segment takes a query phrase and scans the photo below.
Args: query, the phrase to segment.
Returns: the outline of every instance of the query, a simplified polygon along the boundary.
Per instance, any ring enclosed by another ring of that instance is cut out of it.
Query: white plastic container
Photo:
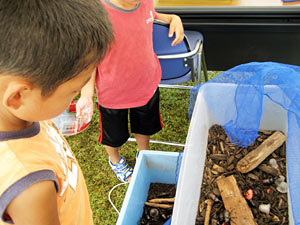
[[[175,201],[172,218],[172,225],[194,225],[196,219],[199,201],[204,168],[205,163],[208,132],[211,126],[217,123],[214,117],[207,106],[207,101],[204,94],[209,92],[210,96],[214,94],[227,92],[223,97],[231,100],[229,101],[234,101],[236,86],[232,84],[226,84],[208,83],[200,88],[194,110],[190,125],[180,170]],[[288,125],[287,116],[287,112],[278,105],[269,100],[267,97],[264,97],[263,112],[260,127],[261,129],[272,130],[279,130],[287,134]],[[223,110],[227,107],[220,102],[218,106],[219,111],[219,115],[224,114]],[[289,202],[289,224],[294,224],[290,204]],[[275,89],[273,91],[280,91],[280,89],[275,86],[265,86],[265,88]],[[235,109],[232,109],[233,114]],[[225,123],[226,121],[221,121]]]

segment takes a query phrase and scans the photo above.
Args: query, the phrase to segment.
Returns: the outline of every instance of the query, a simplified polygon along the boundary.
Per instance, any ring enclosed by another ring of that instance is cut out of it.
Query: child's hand
[[[169,37],[173,37],[173,36],[175,32],[175,38],[172,43],[171,45],[174,46],[178,44],[183,40],[184,36],[184,30],[183,25],[179,16],[175,15],[174,15],[171,20],[170,22],[169,31]]]
[[[84,97],[80,97],[76,104],[76,117],[80,118],[78,119],[88,120],[90,121],[92,117],[93,113],[94,106],[92,98]],[[88,122],[87,120],[86,122]]]

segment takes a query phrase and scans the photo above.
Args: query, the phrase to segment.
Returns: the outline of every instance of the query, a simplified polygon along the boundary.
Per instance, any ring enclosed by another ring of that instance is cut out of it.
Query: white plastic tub
[[[211,83],[205,85],[200,88],[192,117],[186,142],[186,145],[181,165],[172,219],[172,225],[194,225],[196,219],[199,201],[206,155],[206,151],[208,132],[211,126],[217,123],[214,117],[207,106],[207,100],[204,98],[207,92],[210,96],[216,93],[226,93],[223,98],[228,98],[234,102],[234,98],[236,86],[231,84],[223,84]],[[287,134],[288,125],[287,116],[287,112],[278,105],[272,102],[266,97],[264,97],[263,112],[260,127],[261,129],[272,130],[279,130]],[[289,224],[294,224],[290,204],[289,205]],[[225,107],[221,101],[218,106],[219,112],[221,116]],[[273,91],[279,91],[281,90],[274,86],[266,86],[265,88],[275,89]],[[224,124],[228,121],[221,121]],[[235,109],[231,109],[233,114]]]

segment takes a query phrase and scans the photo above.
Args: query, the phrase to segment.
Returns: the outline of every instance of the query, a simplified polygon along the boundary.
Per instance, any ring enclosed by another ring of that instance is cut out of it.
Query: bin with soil
[[[196,225],[209,224],[242,224],[243,216],[253,221],[246,224],[281,224],[279,225],[288,224],[288,202],[287,197],[285,143],[285,136],[281,132],[260,130],[257,139],[251,145],[246,148],[239,147],[231,143],[222,127],[218,125],[214,125],[209,130],[206,158],[200,197],[198,214],[195,223]],[[260,153],[249,158],[251,152],[260,148]],[[251,160],[245,163],[245,159]]]
[[[176,186],[175,184],[153,183],[151,183],[150,186],[147,197],[147,200],[145,204],[143,214],[141,219],[139,222],[140,225],[162,225],[171,217],[173,209],[174,199],[175,201]]]

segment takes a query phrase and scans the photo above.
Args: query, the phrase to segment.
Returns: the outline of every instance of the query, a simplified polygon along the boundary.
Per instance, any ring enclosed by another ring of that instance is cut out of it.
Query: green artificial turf
[[[108,156],[103,146],[99,144],[98,139],[100,129],[99,124],[98,111],[95,103],[95,112],[91,123],[88,128],[81,133],[67,138],[70,145],[79,162],[87,183],[94,220],[94,225],[112,225],[117,222],[118,214],[111,205],[108,200],[108,193],[114,186],[120,183],[111,170],[108,164]],[[164,127],[162,131],[152,136],[150,139],[181,143],[184,143],[188,132],[189,124],[187,113],[189,102],[189,91],[176,89],[160,88],[160,106],[162,122]],[[132,167],[135,163],[135,156],[137,147],[135,142],[128,142],[121,147],[120,152]],[[128,184],[117,187],[112,193],[111,198],[116,207],[120,211],[127,190]],[[150,150],[173,151],[178,152],[183,150],[183,147],[179,147],[159,144],[150,144]],[[208,75],[210,79],[220,73],[210,71]],[[187,85],[191,85],[190,81]]]

